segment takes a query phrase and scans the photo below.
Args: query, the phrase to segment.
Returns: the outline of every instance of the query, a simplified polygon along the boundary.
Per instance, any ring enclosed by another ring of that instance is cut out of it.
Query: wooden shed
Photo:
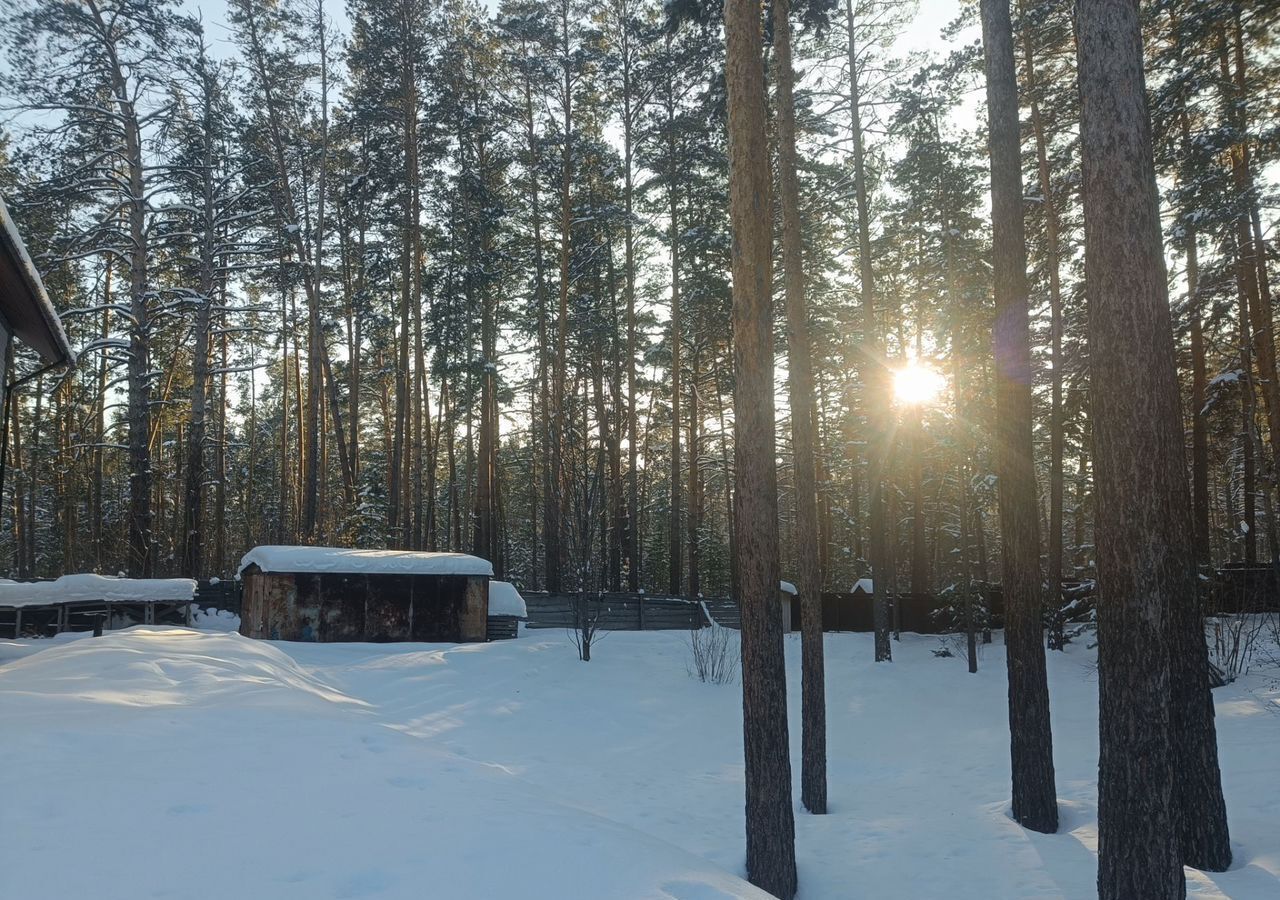
[[[242,557],[240,568],[243,590],[240,634],[255,638],[317,642],[364,641],[482,642],[486,640],[491,563],[467,554],[315,547],[259,546]]]

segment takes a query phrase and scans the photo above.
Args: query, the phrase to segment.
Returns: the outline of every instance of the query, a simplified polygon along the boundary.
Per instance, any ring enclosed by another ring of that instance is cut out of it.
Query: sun
[[[925,405],[937,400],[945,386],[945,379],[937,370],[919,360],[912,360],[893,371],[893,385],[894,395],[898,402],[908,406]]]

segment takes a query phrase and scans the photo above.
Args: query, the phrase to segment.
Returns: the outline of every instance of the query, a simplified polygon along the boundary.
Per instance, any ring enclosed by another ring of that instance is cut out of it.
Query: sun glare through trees
[[[747,897],[1182,900],[1185,893],[1249,900],[1280,894],[1280,546],[1280,0],[0,0],[0,756],[0,900],[376,896],[378,900]],[[136,860],[99,836],[174,832],[237,836],[233,865],[175,852]]]
[[[894,397],[899,404],[907,406],[919,406],[934,403],[940,398],[946,386],[946,380],[942,373],[927,363],[919,360],[913,360],[893,371],[893,389]]]

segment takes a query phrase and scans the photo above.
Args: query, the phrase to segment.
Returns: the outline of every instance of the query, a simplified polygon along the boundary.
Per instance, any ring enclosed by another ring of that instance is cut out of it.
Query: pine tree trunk
[[[552,592],[560,591],[562,584],[563,545],[568,506],[566,469],[564,459],[565,443],[565,408],[571,400],[566,392],[567,372],[568,295],[570,276],[572,153],[572,85],[570,59],[569,20],[570,12],[568,0],[560,0],[560,24],[563,58],[563,76],[561,104],[563,143],[561,165],[560,210],[559,286],[555,355],[552,361],[553,377],[550,405],[547,409],[551,423],[549,475],[551,490],[547,528],[548,564],[547,589]],[[551,554],[553,535],[556,555],[553,561]]]
[[[775,0],[773,38],[779,190],[782,212],[783,263],[785,282],[789,380],[795,499],[795,546],[797,557],[797,585],[801,606],[802,652],[802,803],[812,814],[825,814],[827,805],[825,687],[817,499],[815,433],[816,411],[811,337],[807,309],[797,161],[790,13],[790,0]]]
[[[128,172],[132,200],[127,207],[132,248],[129,256],[130,320],[129,334],[130,346],[127,370],[127,412],[129,455],[129,558],[127,570],[131,577],[151,577],[154,569],[151,500],[153,482],[149,441],[151,426],[150,322],[147,301],[147,231],[145,219],[143,168],[140,131],[132,104],[126,98],[123,76],[118,76],[117,92],[125,126]]]
[[[924,499],[924,468],[923,464],[924,438],[922,412],[918,406],[913,410],[910,426],[911,488],[912,492],[911,507],[912,512],[910,590],[913,595],[920,596],[929,593],[928,567],[929,563],[926,542],[926,515]]]
[[[608,589],[616,592],[622,590],[622,572],[628,526],[626,509],[625,486],[622,475],[622,453],[621,442],[627,426],[627,404],[624,400],[622,382],[624,368],[618,338],[620,324],[618,318],[617,280],[614,261],[614,229],[608,226],[605,231],[606,262],[609,311],[609,391],[612,401],[609,417],[608,472],[609,495],[608,564]]]
[[[1207,380],[1203,325],[1201,316],[1200,273],[1197,228],[1188,223],[1185,235],[1186,257],[1187,304],[1191,315],[1190,345],[1192,368],[1191,420],[1192,424],[1192,485],[1193,541],[1197,566],[1205,570],[1211,566],[1209,512],[1210,503],[1208,481],[1208,425],[1205,407],[1207,402]],[[1190,148],[1191,132],[1187,111],[1184,105],[1179,114],[1183,150]]]
[[[1037,72],[1035,64],[1034,30],[1027,24],[1022,29],[1027,92],[1030,96],[1031,123],[1036,147],[1037,174],[1045,221],[1046,265],[1049,280],[1051,381],[1049,419],[1050,443],[1049,478],[1050,486],[1047,552],[1048,607],[1050,611],[1050,649],[1063,650],[1065,645],[1061,609],[1063,605],[1062,586],[1064,503],[1063,357],[1062,353],[1063,311],[1060,269],[1062,261],[1058,204],[1054,196],[1048,153],[1048,138],[1041,110]],[[1026,21],[1025,0],[1019,0],[1019,16]]]
[[[1045,833],[1055,833],[1058,823],[1047,678],[1042,637],[1039,528],[1032,437],[1033,421],[1032,382],[1017,90],[1008,0],[981,0],[990,139],[995,296],[994,355],[996,362],[996,466],[1002,542],[1002,577],[1005,611],[1005,640],[1008,666],[1013,818],[1028,828]]]
[[[183,521],[183,574],[190,578],[200,578],[202,570],[203,519],[202,515],[205,475],[206,411],[208,392],[208,369],[213,298],[216,281],[216,211],[214,205],[213,113],[214,85],[212,77],[202,65],[203,119],[202,224],[200,255],[200,297],[193,330],[194,346],[192,350],[193,370],[187,440],[186,482]]]
[[[701,475],[699,465],[701,412],[699,398],[699,346],[695,344],[692,350],[690,364],[689,401],[688,421],[689,425],[688,446],[688,521],[687,525],[688,555],[688,596],[693,600],[701,597],[701,558],[700,545],[702,525],[702,494]]]
[[[681,355],[683,335],[681,319],[680,286],[680,246],[676,183],[677,172],[674,75],[669,71],[666,84],[667,180],[669,228],[669,246],[671,257],[670,345],[671,353],[671,403],[672,417],[670,463],[670,498],[668,542],[668,557],[669,567],[668,592],[677,597],[682,593],[682,567],[681,552],[682,530],[682,503],[681,488],[682,466],[680,442],[682,373]],[[672,39],[669,31],[666,38],[669,53]]]
[[[852,0],[845,0],[848,41],[849,94],[859,256],[859,276],[862,305],[862,342],[859,363],[868,424],[868,494],[869,560],[874,586],[873,615],[875,661],[891,661],[890,626],[890,585],[893,580],[889,555],[885,475],[889,453],[888,382],[876,308],[875,288],[870,239],[870,217],[862,123],[854,9]]]
[[[290,353],[289,335],[290,331],[287,304],[287,290],[284,276],[285,260],[283,250],[278,271],[280,286],[280,302],[279,306],[281,347],[281,388],[279,458],[279,483],[276,495],[279,500],[279,515],[276,534],[278,543],[294,543],[288,529],[289,513],[291,506],[291,480],[289,472],[290,446],[289,432],[290,412],[290,388],[291,380],[289,366]]]
[[[321,273],[313,267],[314,260],[307,250],[293,195],[280,111],[275,94],[266,51],[262,44],[254,4],[245,4],[244,38],[247,42],[254,75],[262,90],[274,161],[276,188],[272,197],[278,224],[291,235],[289,244],[301,268],[302,281],[309,309],[318,311],[321,307]],[[311,345],[318,354],[318,371],[328,389],[346,503],[351,508],[355,502],[355,477],[343,430],[337,386],[332,374],[327,352],[322,341],[313,341]],[[301,385],[300,379],[297,387],[300,397]]]
[[[1192,260],[1195,254],[1189,250],[1187,272],[1190,302],[1192,306],[1191,338],[1192,370],[1192,433],[1193,541],[1197,566],[1206,569],[1211,567],[1208,476],[1208,432],[1205,409],[1207,401],[1207,386],[1206,363],[1202,321],[1199,312],[1196,284],[1198,280],[1193,274],[1195,270]]]
[[[1202,631],[1197,608],[1191,509],[1182,449],[1183,433],[1144,77],[1141,29],[1137,4],[1121,0],[1077,0],[1076,19],[1082,120],[1081,129],[1095,482],[1098,498],[1095,531],[1100,598],[1098,609],[1100,733],[1099,788],[1099,900],[1181,898],[1185,893],[1179,823],[1195,819],[1226,831],[1223,811],[1187,805],[1205,782],[1212,756],[1212,782],[1219,781]],[[1190,718],[1200,725],[1194,735],[1179,735]],[[1176,745],[1184,740],[1197,742],[1199,753]]]
[[[323,0],[315,0],[317,17],[315,25],[319,52],[320,100],[320,149],[316,188],[317,198],[314,244],[313,277],[315,289],[308,293],[308,328],[307,401],[305,422],[306,434],[303,483],[303,536],[309,544],[315,539],[319,515],[321,473],[320,436],[323,418],[321,349],[322,335],[320,304],[320,287],[323,277],[323,254],[328,163],[328,68],[326,27]]]
[[[108,362],[106,354],[101,354],[98,366],[94,422],[95,443],[92,456],[92,482],[89,512],[92,532],[94,571],[101,572],[106,560],[104,541],[103,515],[104,447],[106,436],[106,415],[108,372]],[[112,302],[112,277],[114,268],[109,257],[103,273],[103,305],[100,338],[105,341],[110,333],[110,309]]]
[[[1247,268],[1242,260],[1237,258],[1238,308],[1238,349],[1242,376],[1237,383],[1240,389],[1240,434],[1242,462],[1242,487],[1244,560],[1250,567],[1257,564],[1256,475],[1258,445],[1256,415],[1256,391],[1253,370],[1253,341],[1249,311],[1250,299],[1246,289],[1240,282],[1240,274]]]
[[[221,372],[219,376],[218,411],[218,428],[215,455],[214,530],[214,571],[221,576],[227,575],[226,562],[227,529],[226,524],[227,462],[227,392],[228,340],[225,328],[225,315],[220,320],[224,329],[221,335]],[[225,305],[225,273],[220,295]],[[254,471],[251,466],[248,471]]]
[[[1237,5],[1235,9],[1233,35],[1229,38],[1225,28],[1221,32],[1221,68],[1227,95],[1226,119],[1240,139],[1230,148],[1232,181],[1242,208],[1236,218],[1236,236],[1239,276],[1247,301],[1252,337],[1251,345],[1258,369],[1272,452],[1270,463],[1267,467],[1268,504],[1274,496],[1280,473],[1280,380],[1277,376],[1277,368],[1272,307],[1266,270],[1264,245],[1261,240],[1260,227],[1255,231],[1255,223],[1258,217],[1249,138],[1248,89],[1242,29]],[[1227,58],[1229,47],[1232,52],[1234,72]],[[1274,535],[1274,523],[1268,519],[1268,530]]]
[[[729,139],[729,184],[732,242],[733,324],[735,388],[735,529],[737,536],[740,599],[746,800],[747,871],[750,882],[784,900],[792,899],[797,887],[786,708],[785,665],[781,630],[774,433],[770,175],[759,5],[748,0],[725,0],[727,110]]]
[[[11,390],[6,392],[4,400],[10,406],[10,430],[12,434],[12,457],[15,474],[12,487],[13,499],[12,517],[13,529],[13,564],[20,578],[28,578],[32,576],[27,564],[26,543],[27,518],[25,514],[24,487],[28,477],[22,459],[22,429],[21,406],[18,392]],[[5,379],[9,382],[13,370],[12,343],[5,355]]]
[[[623,21],[622,26],[624,201],[625,213],[624,232],[626,311],[626,357],[628,462],[625,549],[624,564],[628,591],[639,591],[640,580],[638,529],[639,514],[638,501],[638,415],[636,381],[637,327],[635,297],[635,278],[636,274],[633,203],[634,199],[633,138],[632,60],[628,22]]]

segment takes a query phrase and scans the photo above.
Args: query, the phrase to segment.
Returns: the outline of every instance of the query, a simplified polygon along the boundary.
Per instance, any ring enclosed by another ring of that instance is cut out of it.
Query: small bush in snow
[[[1223,683],[1233,683],[1239,676],[1248,672],[1259,643],[1259,638],[1264,632],[1268,617],[1261,614],[1237,614],[1218,616],[1207,620],[1209,652],[1211,667],[1215,667],[1220,672]]]
[[[586,594],[580,593],[571,599],[574,623],[569,632],[581,661],[590,661],[592,646],[602,638],[601,624],[605,610],[598,597],[594,606]]]
[[[700,681],[718,684],[736,683],[738,674],[740,655],[739,633],[728,628],[714,624],[707,627],[691,630],[689,638],[691,658],[688,670],[691,676],[696,676]]]

